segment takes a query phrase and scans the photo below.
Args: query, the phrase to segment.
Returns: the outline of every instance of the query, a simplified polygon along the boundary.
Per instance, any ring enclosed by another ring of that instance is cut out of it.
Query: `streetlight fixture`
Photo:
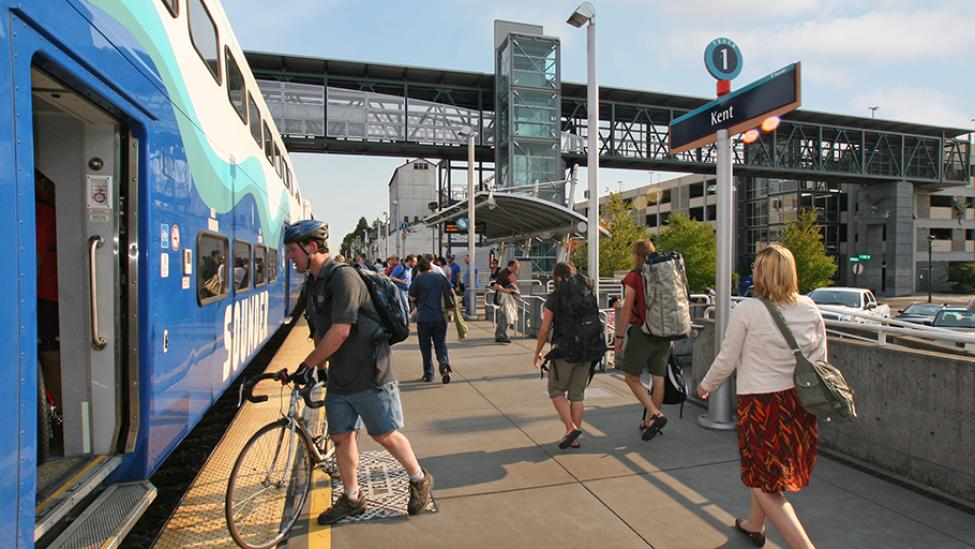
[[[868,108],[871,112],[871,118],[875,118],[875,113],[879,108],[879,106],[869,106]]]
[[[577,28],[587,25],[587,111],[588,115],[587,128],[587,175],[589,194],[587,233],[588,249],[588,270],[593,286],[593,291],[598,300],[600,296],[599,285],[599,212],[598,191],[599,145],[598,141],[599,127],[599,115],[596,52],[596,33],[595,10],[592,4],[587,1],[580,4],[567,20],[567,23]]]
[[[932,271],[933,265],[932,261],[933,253],[933,241],[935,240],[935,236],[929,232],[929,235],[927,236],[928,246],[928,293],[928,303],[932,303]]]

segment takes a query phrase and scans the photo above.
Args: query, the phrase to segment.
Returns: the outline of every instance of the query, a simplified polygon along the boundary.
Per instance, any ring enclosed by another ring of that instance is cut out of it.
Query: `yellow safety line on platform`
[[[40,512],[60,495],[70,488],[75,486],[89,471],[99,464],[107,459],[108,455],[100,455],[84,467],[67,481],[57,490],[42,502],[35,507],[35,514]]]
[[[307,547],[317,549],[327,549],[331,547],[331,537],[330,533],[331,527],[318,524],[316,517],[331,506],[331,478],[319,468],[314,469],[309,515],[309,523],[307,541]]]

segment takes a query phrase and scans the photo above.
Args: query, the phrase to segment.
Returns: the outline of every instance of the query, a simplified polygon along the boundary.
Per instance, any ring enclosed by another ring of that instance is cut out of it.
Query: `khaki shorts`
[[[630,325],[627,330],[621,356],[616,356],[616,367],[626,373],[639,377],[646,370],[653,376],[665,377],[671,349],[671,341],[651,336],[644,333],[639,325]]]
[[[563,359],[553,359],[549,370],[548,383],[548,390],[550,398],[567,395],[568,401],[583,401],[586,387],[589,381],[589,363],[581,362],[571,363]]]

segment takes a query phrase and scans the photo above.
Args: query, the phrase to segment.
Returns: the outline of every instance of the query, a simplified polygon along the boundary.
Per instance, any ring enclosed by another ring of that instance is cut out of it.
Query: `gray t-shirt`
[[[350,335],[337,351],[329,359],[328,390],[336,394],[353,394],[395,381],[391,360],[389,344],[384,340],[375,343],[373,336],[380,329],[379,318],[373,304],[367,287],[358,274],[349,266],[330,260],[320,269],[318,277],[311,277],[308,282],[307,305],[309,316],[314,327],[316,340],[322,338],[334,323],[345,323],[352,324]]]

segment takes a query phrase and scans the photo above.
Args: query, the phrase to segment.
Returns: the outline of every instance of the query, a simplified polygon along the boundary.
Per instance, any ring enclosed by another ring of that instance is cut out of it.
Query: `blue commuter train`
[[[116,505],[129,525],[155,492],[147,481],[291,312],[302,278],[287,264],[282,238],[285,223],[310,216],[310,205],[301,198],[289,157],[218,0],[1,0],[0,71],[6,82],[0,88],[0,226],[7,237],[1,247],[0,292],[0,538],[6,546],[28,547],[81,534],[64,520],[78,512],[77,506]],[[116,538],[125,532],[114,524]]]

